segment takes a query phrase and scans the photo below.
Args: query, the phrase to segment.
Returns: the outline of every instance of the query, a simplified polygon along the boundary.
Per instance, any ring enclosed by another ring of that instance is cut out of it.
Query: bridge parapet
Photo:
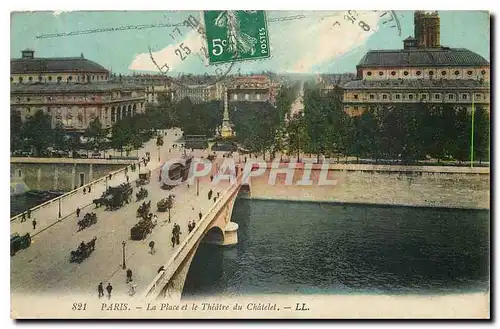
[[[195,248],[197,243],[202,239],[204,234],[218,214],[231,199],[237,195],[243,179],[243,173],[241,172],[237,174],[237,180],[224,192],[220,196],[209,210],[197,224],[193,231],[189,234],[171,258],[167,262],[164,266],[164,271],[160,272],[146,288],[141,296],[141,300],[147,301],[151,301],[157,298],[163,288],[167,285],[190,252]]]

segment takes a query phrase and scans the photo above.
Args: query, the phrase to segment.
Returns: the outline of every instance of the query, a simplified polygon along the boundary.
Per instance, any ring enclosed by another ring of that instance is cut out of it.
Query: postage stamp
[[[204,16],[205,30],[208,49],[209,60],[211,64],[224,62],[239,61],[249,59],[269,58],[271,55],[269,41],[269,35],[265,12],[261,10],[247,11],[205,11]]]
[[[404,11],[386,10],[296,11],[220,10],[216,11],[140,11],[16,12],[11,14],[10,103],[10,130],[10,182],[10,260],[10,293],[12,319],[448,319],[486,319],[491,316],[490,215],[491,83],[489,13],[478,11]]]

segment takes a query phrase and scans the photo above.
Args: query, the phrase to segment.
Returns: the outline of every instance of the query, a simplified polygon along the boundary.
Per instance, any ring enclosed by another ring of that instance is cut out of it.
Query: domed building
[[[23,50],[21,58],[11,59],[11,110],[20,111],[22,121],[40,110],[51,115],[53,128],[59,121],[66,131],[83,132],[94,118],[98,118],[104,127],[109,127],[124,116],[133,116],[144,111],[145,96],[144,87],[132,84],[109,82],[110,72],[99,64],[85,58],[83,54],[79,57],[57,58],[36,58],[34,50]]]
[[[357,79],[346,83],[342,86],[344,90],[344,108],[347,113],[354,116],[359,115],[374,105],[391,105],[407,103],[451,104],[471,108],[473,103],[482,106],[489,111],[490,101],[490,65],[488,61],[478,54],[467,49],[445,47],[440,45],[440,21],[437,12],[429,12],[416,11],[414,15],[415,29],[415,37],[409,37],[405,39],[403,49],[395,50],[371,50],[362,58],[357,66]]]

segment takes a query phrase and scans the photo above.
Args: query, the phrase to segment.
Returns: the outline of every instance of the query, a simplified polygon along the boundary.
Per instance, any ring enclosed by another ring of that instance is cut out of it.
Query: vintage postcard
[[[439,319],[490,319],[490,13],[486,11],[423,11],[365,10],[325,11],[201,10],[197,11],[38,11],[11,13],[10,76],[10,265],[11,317],[15,319]]]

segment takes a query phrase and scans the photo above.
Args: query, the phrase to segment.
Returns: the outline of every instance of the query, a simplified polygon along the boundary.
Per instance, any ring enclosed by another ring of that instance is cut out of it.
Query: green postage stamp
[[[209,53],[209,63],[211,64],[236,61],[253,59],[270,58],[269,37],[265,12],[261,10],[255,10],[253,11],[204,11],[204,20]]]

